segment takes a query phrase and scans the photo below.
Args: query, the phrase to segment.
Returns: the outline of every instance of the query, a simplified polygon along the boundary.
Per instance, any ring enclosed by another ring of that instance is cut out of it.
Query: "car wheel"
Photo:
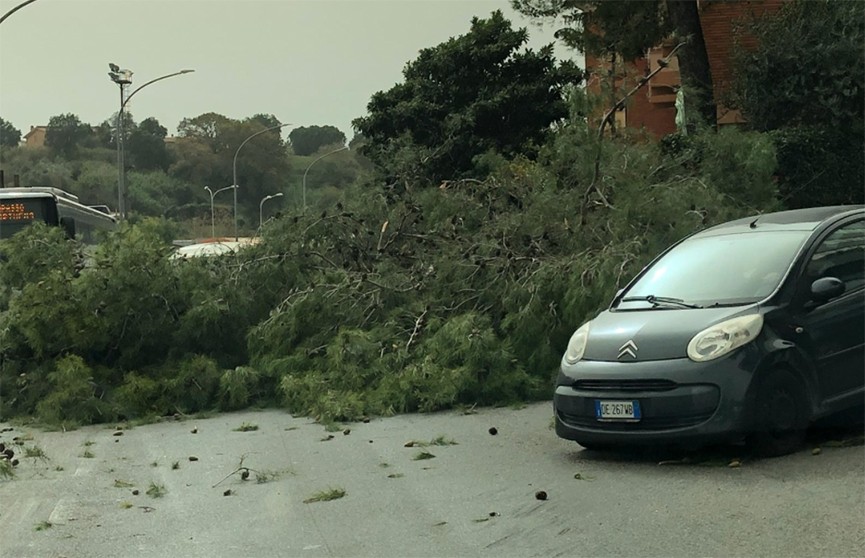
[[[761,380],[757,390],[754,420],[755,431],[750,440],[750,445],[758,455],[770,457],[788,454],[800,448],[803,442],[809,421],[807,396],[803,383],[789,371],[782,369],[774,369]]]

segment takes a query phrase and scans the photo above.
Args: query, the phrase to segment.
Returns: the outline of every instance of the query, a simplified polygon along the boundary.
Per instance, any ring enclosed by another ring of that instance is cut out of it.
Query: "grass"
[[[287,474],[292,476],[296,473],[291,468],[277,471],[270,470],[254,471],[256,483],[261,484],[276,480]]]
[[[55,471],[60,472],[64,471],[66,469],[62,466],[60,465],[56,465],[54,469]]]
[[[386,476],[389,478],[395,479],[396,478],[400,478],[404,477],[404,474],[400,473],[393,473]]]
[[[48,458],[44,451],[38,445],[34,445],[31,447],[24,447],[24,458],[36,458],[44,460],[48,460]]]
[[[329,488],[329,489],[317,492],[302,502],[309,503],[329,501],[343,498],[346,494],[345,489],[339,488]]]
[[[115,479],[114,482],[114,487],[117,488],[130,488],[134,486],[132,483],[125,481],[117,479]]]
[[[180,468],[180,464],[179,461],[176,461],[172,463],[171,468],[173,470],[177,470]]]
[[[80,457],[87,458],[93,458],[95,457],[95,453],[94,455],[89,449],[87,450],[85,450],[80,456]]]
[[[243,422],[240,426],[234,429],[234,431],[243,432],[257,431],[260,427],[258,425],[253,423]]]
[[[158,467],[158,461],[154,461],[150,463],[151,467]]]
[[[0,462],[0,478],[6,479],[10,479],[14,478],[14,470],[11,464],[8,460],[2,459]]]
[[[35,525],[34,528],[35,531],[41,531],[46,530],[54,526],[53,525],[53,524],[47,520],[43,520]]]
[[[123,509],[129,509],[133,507],[133,505],[131,502],[127,501],[124,501],[120,503],[120,507]]]
[[[89,447],[95,444],[95,442],[91,440],[86,440],[83,444],[84,447]]]
[[[161,498],[168,492],[164,485],[151,482],[148,488],[145,493],[149,496],[153,498]]]
[[[418,453],[413,457],[413,460],[425,460],[432,459],[436,457],[435,455],[425,451],[422,451]]]
[[[334,432],[341,431],[345,428],[339,424],[335,422],[328,422],[323,425],[325,426],[324,427],[326,432]]]

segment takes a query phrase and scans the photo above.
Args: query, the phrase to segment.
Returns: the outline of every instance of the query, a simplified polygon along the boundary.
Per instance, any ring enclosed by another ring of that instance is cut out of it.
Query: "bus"
[[[73,238],[91,244],[98,240],[97,231],[113,230],[116,226],[117,220],[110,213],[107,206],[89,206],[80,203],[77,196],[56,188],[46,187],[17,187],[0,189],[0,240],[8,238],[35,222],[43,222],[50,225],[62,227],[69,238]]]

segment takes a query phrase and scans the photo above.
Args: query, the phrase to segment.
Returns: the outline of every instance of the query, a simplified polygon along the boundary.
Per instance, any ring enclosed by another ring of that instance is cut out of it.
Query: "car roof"
[[[865,205],[840,205],[799,209],[756,215],[731,221],[711,227],[694,235],[694,237],[711,236],[723,234],[732,234],[758,230],[764,231],[768,230],[811,231],[828,221],[865,210]]]

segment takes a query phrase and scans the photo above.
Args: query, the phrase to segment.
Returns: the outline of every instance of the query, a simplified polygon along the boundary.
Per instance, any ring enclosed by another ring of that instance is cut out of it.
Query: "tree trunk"
[[[695,107],[705,122],[714,128],[717,123],[716,105],[714,99],[712,78],[696,0],[667,0],[667,7],[668,13],[680,37],[690,39],[687,45],[678,52],[679,67],[682,83],[690,89],[686,92],[692,93],[689,100],[686,96],[686,102]]]

